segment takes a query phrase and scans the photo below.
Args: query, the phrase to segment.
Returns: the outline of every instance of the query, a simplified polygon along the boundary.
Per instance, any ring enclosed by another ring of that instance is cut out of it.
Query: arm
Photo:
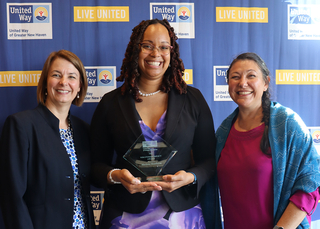
[[[113,159],[117,157],[119,162],[124,161],[119,158],[123,156],[121,153],[125,152],[130,146],[123,146],[129,141],[131,145],[135,140],[128,140],[127,131],[131,131],[123,118],[122,113],[118,108],[118,104],[114,101],[117,101],[117,97],[109,94],[102,99],[98,105],[92,119],[91,126],[91,135],[92,169],[93,184],[98,187],[106,190],[112,185],[120,185],[111,181],[110,176],[111,170],[112,172],[111,177],[113,181],[121,183],[131,194],[141,192],[157,190],[161,190],[162,188],[151,182],[141,182],[132,175],[127,169],[123,169],[123,165],[117,165],[117,160]],[[115,154],[116,147],[120,153]],[[122,168],[119,170],[112,170],[115,168]],[[127,106],[129,104],[122,104],[123,106]],[[132,118],[130,113],[129,117]]]
[[[27,191],[27,164],[29,153],[28,151],[29,147],[29,142],[28,137],[21,123],[12,116],[10,116],[6,121],[4,125],[0,141],[0,171],[3,175],[0,181],[0,202],[5,224],[7,229],[17,229],[26,228],[33,229],[33,224],[25,201],[24,196]]]
[[[284,213],[284,211],[288,206],[290,196],[300,190],[309,193],[315,191],[320,185],[320,179],[319,166],[320,158],[313,144],[312,137],[309,130],[299,116],[291,110],[276,103],[272,103],[270,109],[270,120],[269,137],[273,161],[273,171],[275,183],[273,188],[274,192],[274,207],[276,210],[274,218],[277,223]],[[300,222],[300,226],[307,227],[309,224],[306,217]],[[282,141],[278,141],[278,137],[283,135],[283,133],[286,133],[286,138]]]
[[[294,204],[290,201],[286,209],[282,215],[280,219],[276,225],[284,227],[286,229],[293,229],[297,228],[302,221],[306,216],[307,213],[301,210]]]
[[[200,91],[194,89],[187,92],[189,93],[184,112],[189,112],[178,121],[182,123],[181,125],[188,125],[195,128],[185,129],[180,127],[179,131],[188,131],[187,135],[192,137],[189,142],[191,143],[192,155],[186,153],[185,155],[192,158],[194,162],[194,165],[190,165],[192,167],[179,171],[173,175],[168,175],[164,176],[166,183],[160,184],[164,190],[170,192],[187,185],[192,184],[196,177],[196,183],[192,189],[192,193],[198,193],[201,188],[214,172],[215,165],[214,160],[214,153],[216,141],[215,138],[213,121],[211,112],[205,100]]]

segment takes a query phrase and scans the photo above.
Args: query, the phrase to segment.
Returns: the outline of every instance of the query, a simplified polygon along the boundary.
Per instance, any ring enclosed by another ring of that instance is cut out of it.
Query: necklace
[[[71,126],[70,116],[69,118],[68,116],[68,125],[67,129],[60,129],[59,127],[60,133],[60,135],[64,135],[66,133],[64,132],[69,132],[72,136],[73,134],[73,130]]]
[[[154,95],[160,92],[160,90],[157,91],[152,93],[142,93],[138,87],[138,91],[141,96],[146,97]]]

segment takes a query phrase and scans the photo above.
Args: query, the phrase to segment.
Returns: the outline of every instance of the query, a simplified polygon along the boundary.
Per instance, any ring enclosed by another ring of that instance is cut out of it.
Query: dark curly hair
[[[178,43],[175,41],[178,39],[174,32],[174,30],[166,19],[162,20],[156,19],[150,20],[143,20],[140,24],[133,28],[129,43],[126,50],[125,57],[122,63],[120,76],[115,80],[120,81],[124,81],[121,90],[123,95],[127,92],[131,93],[137,103],[143,101],[139,96],[137,84],[140,76],[138,64],[140,49],[139,43],[142,41],[144,33],[148,26],[154,24],[160,24],[164,26],[168,31],[172,48],[170,55],[170,67],[166,71],[164,75],[160,90],[164,92],[168,93],[173,85],[181,94],[186,92],[187,86],[185,82],[182,78],[184,70],[184,66],[180,56]]]
[[[262,99],[262,103],[263,115],[262,122],[266,123],[265,124],[265,128],[264,131],[263,136],[260,143],[260,148],[263,153],[268,155],[270,154],[269,149],[270,145],[268,136],[268,132],[270,115],[270,95],[269,86],[267,90],[263,92]],[[227,71],[227,80],[229,80],[229,72],[232,67],[237,61],[242,60],[251,60],[255,62],[259,67],[263,75],[263,79],[267,85],[268,83],[269,85],[268,77],[270,74],[270,72],[262,58],[257,54],[248,52],[249,53],[243,53],[236,57],[232,62],[229,67]]]

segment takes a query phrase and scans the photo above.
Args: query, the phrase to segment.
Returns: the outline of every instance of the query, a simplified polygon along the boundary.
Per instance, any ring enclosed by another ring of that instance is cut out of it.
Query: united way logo
[[[319,144],[320,142],[320,131],[314,131],[312,134],[313,142],[317,144]]]
[[[9,22],[12,23],[33,23],[33,16],[32,18],[33,10],[33,6],[31,5],[10,5],[12,4],[8,5],[9,13]]]
[[[295,6],[291,6],[289,10],[289,16],[290,24],[315,24],[315,22],[313,18],[311,17],[312,13],[312,9],[309,7],[303,7]]]
[[[189,19],[191,14],[190,15],[190,10],[186,7],[180,7],[178,11],[179,19],[184,21]]]
[[[99,76],[99,80],[102,84],[107,85],[111,82],[112,82],[112,79],[113,77],[111,72],[107,70],[104,70],[100,72]]]
[[[34,15],[37,20],[39,21],[43,21],[47,19],[48,17],[48,12],[46,8],[42,7],[38,7],[37,9],[36,7],[35,13]]]

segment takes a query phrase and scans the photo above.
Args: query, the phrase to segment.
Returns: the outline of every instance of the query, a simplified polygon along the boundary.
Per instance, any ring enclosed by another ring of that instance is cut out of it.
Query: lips
[[[147,64],[153,66],[160,66],[161,62],[155,61],[146,61]]]
[[[65,90],[58,89],[56,90],[60,93],[65,93],[63,94],[68,93],[70,92],[66,90]]]
[[[238,91],[240,92],[236,92],[240,95],[248,95],[252,93],[253,92],[245,91]]]

